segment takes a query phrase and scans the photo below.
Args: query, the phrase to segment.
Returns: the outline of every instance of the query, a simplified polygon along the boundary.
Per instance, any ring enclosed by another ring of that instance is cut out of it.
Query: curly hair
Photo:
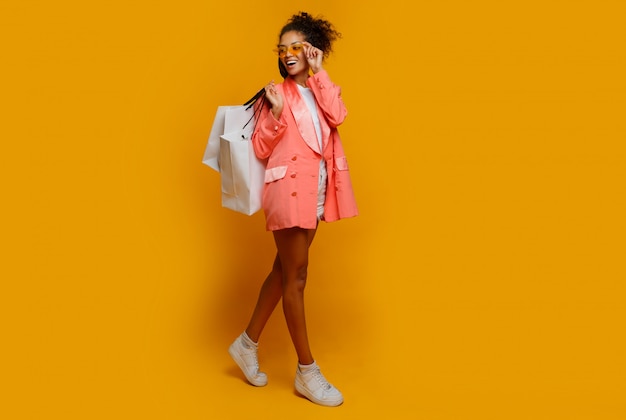
[[[332,51],[332,43],[343,36],[334,27],[330,22],[320,17],[315,18],[305,12],[299,12],[291,17],[281,30],[279,35],[279,39],[286,33],[292,31],[301,32],[304,36],[306,41],[322,51],[325,59]],[[289,75],[279,58],[278,64],[281,75],[285,78]]]

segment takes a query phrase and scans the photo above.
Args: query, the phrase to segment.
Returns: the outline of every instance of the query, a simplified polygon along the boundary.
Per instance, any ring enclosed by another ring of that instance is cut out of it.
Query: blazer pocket
[[[288,167],[289,166],[276,166],[278,167],[268,168],[265,171],[265,183],[270,183],[283,178],[285,177]]]
[[[335,157],[335,163],[337,170],[345,171],[348,170],[348,165],[347,160],[345,156]]]

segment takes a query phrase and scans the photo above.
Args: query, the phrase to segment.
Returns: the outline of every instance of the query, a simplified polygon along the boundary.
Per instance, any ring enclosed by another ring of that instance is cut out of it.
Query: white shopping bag
[[[264,182],[265,162],[257,158],[254,152],[251,139],[257,117],[263,102],[262,100],[260,104],[235,106],[219,106],[216,115],[203,159],[203,163],[220,172],[222,197],[222,206],[241,213],[251,215],[260,210]]]
[[[252,215],[261,209],[264,184],[265,162],[258,159],[255,155],[251,141],[247,139],[243,130],[223,134],[220,139],[220,165],[222,196],[222,206],[241,213]]]
[[[225,119],[226,111],[233,108],[237,108],[239,106],[218,106],[218,108],[213,123],[212,127],[205,150],[202,162],[218,172],[220,171],[219,164],[220,137],[225,131]]]

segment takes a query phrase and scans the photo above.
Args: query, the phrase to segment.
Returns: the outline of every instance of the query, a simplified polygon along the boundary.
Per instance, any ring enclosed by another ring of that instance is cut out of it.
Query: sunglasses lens
[[[304,45],[300,43],[296,43],[288,46],[282,46],[276,47],[278,48],[273,51],[277,52],[277,53],[280,58],[284,58],[287,54],[288,51],[291,55],[297,55],[303,50],[304,46]]]

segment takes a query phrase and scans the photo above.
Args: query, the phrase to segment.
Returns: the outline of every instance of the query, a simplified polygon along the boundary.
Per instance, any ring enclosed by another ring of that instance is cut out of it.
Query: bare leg
[[[272,270],[265,280],[261,288],[254,312],[246,329],[247,336],[255,342],[258,342],[261,334],[266,324],[279,301],[282,295],[282,271],[280,261],[277,254],[274,262]]]
[[[304,305],[304,291],[307,279],[308,251],[315,235],[316,229],[289,228],[273,232],[282,269],[282,286],[283,310],[287,324],[300,364],[312,364],[314,360],[310,349],[306,327]]]

